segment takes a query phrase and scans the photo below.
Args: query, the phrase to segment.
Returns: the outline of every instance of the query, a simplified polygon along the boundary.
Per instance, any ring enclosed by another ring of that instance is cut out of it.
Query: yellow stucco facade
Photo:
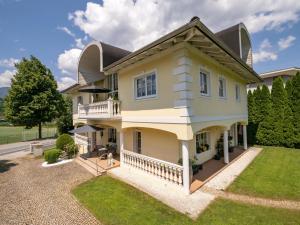
[[[235,73],[188,44],[181,44],[147,58],[147,59],[118,71],[118,94],[121,105],[121,118],[117,120],[111,119],[78,119],[77,110],[77,102],[78,96],[82,96],[83,104],[91,104],[91,94],[75,92],[73,96],[74,124],[81,122],[101,127],[112,127],[117,129],[118,137],[121,131],[124,135],[124,149],[134,151],[134,133],[137,129],[142,134],[141,149],[142,154],[167,161],[177,163],[181,155],[181,140],[188,140],[190,157],[194,157],[196,150],[195,134],[202,131],[209,131],[210,135],[209,142],[210,150],[202,154],[201,163],[213,157],[216,152],[215,145],[224,130],[230,130],[235,123],[247,124],[247,105],[246,80],[242,79],[240,75]],[[156,95],[150,98],[136,99],[135,79],[153,71],[156,76]],[[209,75],[209,93],[206,97],[200,94],[200,70],[205,70]],[[218,94],[220,77],[225,78],[226,96],[221,99]],[[239,100],[236,99],[236,86],[239,86]]]

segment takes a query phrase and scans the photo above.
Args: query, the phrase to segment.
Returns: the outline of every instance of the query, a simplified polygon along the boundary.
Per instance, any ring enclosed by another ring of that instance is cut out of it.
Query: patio
[[[219,160],[217,160],[213,159],[209,160],[203,164],[203,168],[197,173],[193,176],[193,178],[192,183],[190,188],[191,192],[192,193],[199,189],[201,187],[207,182],[220,172],[229,165],[236,159],[240,156],[246,151],[241,147],[235,147],[234,151],[233,152],[229,152],[229,164],[225,164],[224,161],[223,157]]]

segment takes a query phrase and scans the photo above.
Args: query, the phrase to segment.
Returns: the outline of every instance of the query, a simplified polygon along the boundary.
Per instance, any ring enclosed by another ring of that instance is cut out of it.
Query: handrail
[[[94,117],[98,117],[98,116],[106,118],[111,118],[116,116],[120,116],[120,101],[116,100],[108,99],[109,100],[98,102],[96,102],[88,104],[82,105],[78,105],[78,112],[79,118]]]
[[[132,151],[125,150],[121,150],[122,159],[122,163],[132,166],[145,171],[152,174],[179,185],[183,185],[183,166],[172,163],[162,160],[147,156],[132,152]]]

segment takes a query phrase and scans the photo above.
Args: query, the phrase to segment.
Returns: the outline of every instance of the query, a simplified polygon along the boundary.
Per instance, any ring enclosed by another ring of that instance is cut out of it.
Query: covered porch
[[[210,131],[212,134],[209,140],[209,151],[197,151],[197,147],[201,146],[197,142],[197,135],[195,134],[193,140],[178,140],[177,136],[173,133],[161,130],[146,128],[138,128],[122,129],[120,132],[120,161],[121,167],[132,168],[137,169],[179,186],[186,194],[190,194],[199,188],[212,177],[241,155],[247,147],[246,130],[246,125],[236,123],[227,129],[221,128],[215,129],[205,129],[205,132]],[[245,137],[241,146],[239,140],[239,129],[241,134]],[[194,172],[194,165],[198,165],[200,170]],[[217,146],[221,140],[222,151],[217,150],[221,146]]]

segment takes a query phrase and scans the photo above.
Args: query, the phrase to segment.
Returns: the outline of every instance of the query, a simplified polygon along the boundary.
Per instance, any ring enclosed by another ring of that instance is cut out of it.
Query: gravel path
[[[74,162],[55,167],[45,168],[41,167],[42,159],[34,159],[30,157],[23,158],[12,160],[13,161],[0,159],[0,202],[1,206],[0,215],[0,224],[10,225],[25,224],[47,225],[54,224],[65,225],[87,224],[91,225],[99,223],[87,210],[79,205],[69,191],[78,184],[92,178],[92,175],[86,171]]]
[[[300,210],[300,202],[298,201],[284,200],[280,200],[261,198],[252,196],[236,194],[219,190],[212,189],[207,187],[200,189],[204,192],[212,194],[218,197],[219,197],[235,201],[238,201],[255,205],[265,206],[269,207],[282,208],[294,210]]]

